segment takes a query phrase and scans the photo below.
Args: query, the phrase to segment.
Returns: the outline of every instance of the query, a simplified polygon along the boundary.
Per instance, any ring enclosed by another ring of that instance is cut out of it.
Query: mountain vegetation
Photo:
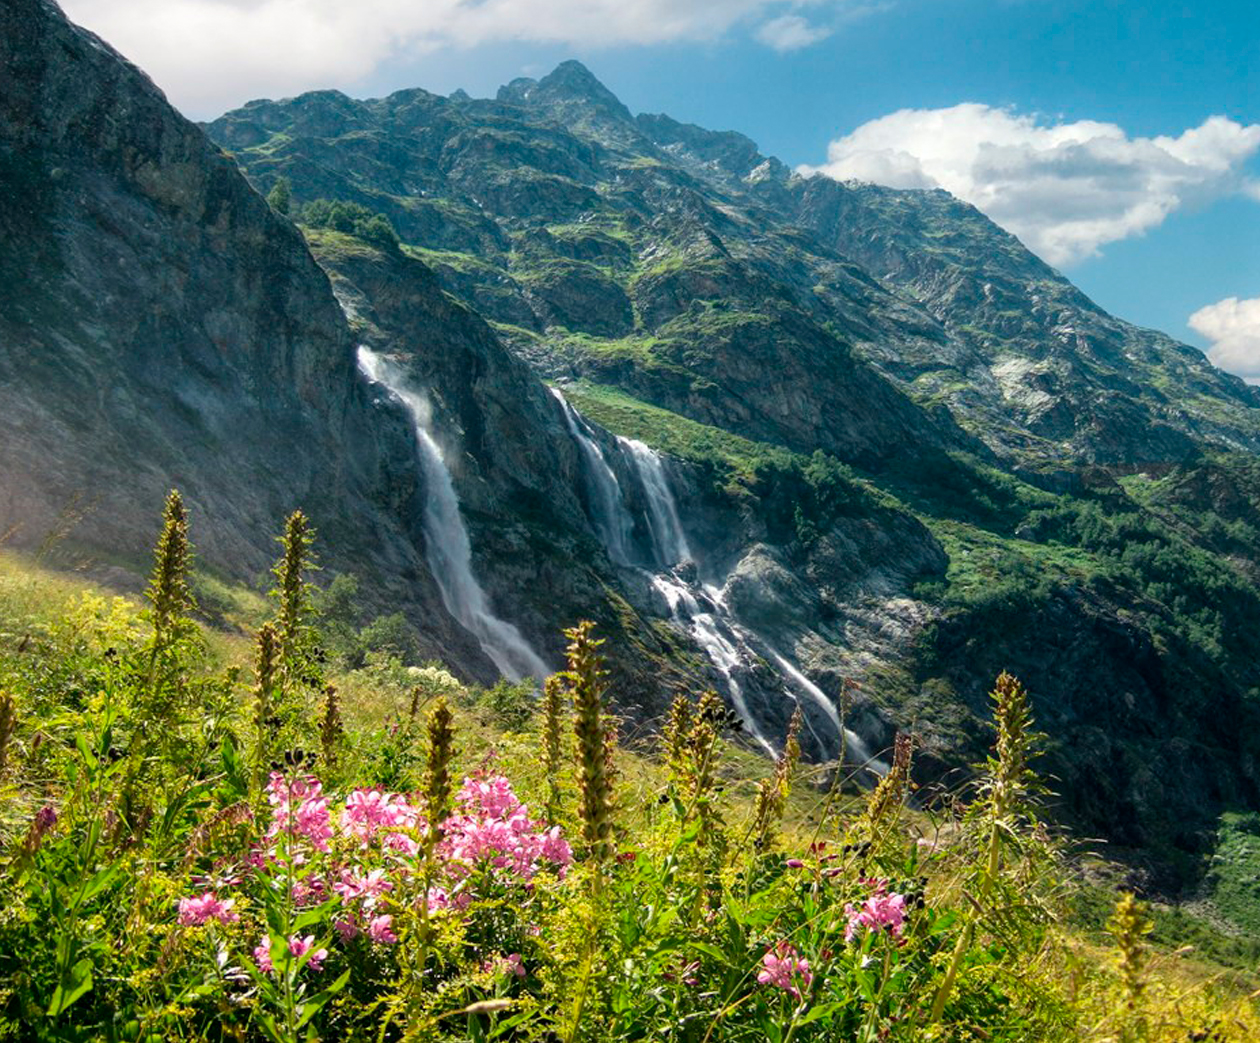
[[[349,590],[317,600],[311,528],[300,512],[287,519],[269,601],[248,602],[258,622],[254,642],[197,624],[187,509],[171,493],[144,601],[117,596],[0,556],[0,616],[24,636],[0,652],[0,779],[6,798],[0,818],[0,1040],[593,1040],[1254,1039],[1260,1019],[1247,995],[1260,981],[1226,965],[1254,961],[1256,950],[1200,927],[1210,957],[1171,951],[1153,931],[1170,927],[1127,891],[1110,906],[1107,866],[1086,867],[1039,819],[1044,790],[1027,690],[1005,673],[991,692],[994,751],[964,790],[914,795],[911,737],[899,736],[888,772],[863,794],[837,765],[820,769],[801,761],[796,714],[777,762],[742,751],[723,700],[713,691],[676,696],[656,737],[634,736],[634,722],[610,713],[613,688],[591,624],[568,630],[567,669],[548,678],[541,702],[530,685],[466,687],[438,664],[406,667],[391,647],[370,648],[362,665],[329,651]]]

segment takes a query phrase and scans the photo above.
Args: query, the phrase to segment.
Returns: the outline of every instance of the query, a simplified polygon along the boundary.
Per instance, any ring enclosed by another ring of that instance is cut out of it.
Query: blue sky
[[[458,86],[483,97],[516,75],[543,75],[564,58],[579,58],[634,111],[662,112],[715,129],[737,129],[786,162],[908,187],[939,183],[974,202],[1059,267],[1109,311],[1205,347],[1226,367],[1260,379],[1260,18],[1253,4],[1114,0],[422,0],[62,0],[70,16],[94,29],[148,71],[188,115],[204,119],[252,97],[287,95],[326,85],[367,97],[414,85],[447,94]]]

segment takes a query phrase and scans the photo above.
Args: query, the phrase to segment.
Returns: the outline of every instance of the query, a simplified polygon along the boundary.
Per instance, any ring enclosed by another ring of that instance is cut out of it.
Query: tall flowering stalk
[[[1039,788],[1037,777],[1028,764],[1038,751],[1040,735],[1034,731],[1028,693],[1016,678],[1004,671],[998,678],[990,695],[997,735],[993,753],[985,760],[977,811],[986,834],[985,861],[980,870],[977,890],[982,898],[990,896],[999,878],[1004,838],[1017,838],[1020,823],[1032,816],[1031,797]],[[932,1023],[938,1023],[975,932],[975,923],[972,919],[960,934],[948,968],[935,996],[931,1014]]]
[[[776,762],[774,774],[768,779],[763,779],[758,785],[753,834],[755,848],[762,853],[768,852],[773,846],[775,826],[782,816],[795,772],[801,753],[799,735],[803,720],[801,708],[798,704],[790,720],[782,752]]]
[[[16,702],[13,696],[7,693],[0,693],[0,777],[4,774],[7,763],[8,749],[17,727],[17,717]]]
[[[310,647],[312,634],[309,619],[312,612],[310,587],[305,578],[307,571],[314,567],[311,549],[315,535],[308,519],[301,510],[295,510],[286,521],[284,534],[280,539],[283,549],[283,555],[272,570],[278,584],[272,592],[278,599],[279,605],[275,626],[281,670],[281,682],[287,689],[304,682],[310,670]]]
[[[688,766],[687,749],[692,726],[693,712],[693,703],[687,694],[680,692],[675,695],[665,724],[662,730],[662,738],[666,762],[672,781],[681,790],[685,788]]]
[[[546,810],[549,818],[554,817],[560,805],[560,777],[563,753],[564,681],[559,674],[547,678],[544,684],[542,700],[542,748],[544,772],[548,788]]]
[[[152,606],[155,652],[166,647],[180,634],[185,615],[196,606],[188,580],[192,555],[188,534],[188,515],[178,490],[170,490],[165,503],[162,528],[155,550],[155,560],[146,594]]]
[[[993,754],[986,761],[987,773],[982,787],[989,824],[986,867],[980,885],[981,893],[988,895],[997,879],[1000,869],[1003,836],[1014,836],[1020,819],[1030,813],[1029,800],[1038,787],[1037,777],[1028,764],[1036,753],[1040,736],[1033,731],[1033,722],[1027,691],[1015,677],[1003,671],[990,697],[993,702],[997,736]]]
[[[325,687],[323,705],[320,718],[321,763],[325,772],[331,772],[336,769],[340,747],[345,737],[344,724],[340,710],[340,703],[336,686],[330,684]]]
[[[612,855],[613,784],[610,760],[610,734],[604,716],[604,700],[607,673],[598,650],[603,641],[593,637],[593,623],[585,621],[565,631],[570,643],[567,650],[569,668],[565,675],[572,693],[574,709],[574,730],[577,746],[578,783],[580,792],[579,811],[588,856],[599,865]]]
[[[275,704],[279,652],[276,632],[272,624],[266,623],[259,628],[255,646],[254,722],[255,728],[254,770],[256,783],[259,790],[266,784],[272,750],[279,727]]]
[[[855,830],[858,841],[876,846],[884,834],[896,824],[896,818],[904,803],[909,784],[913,745],[911,737],[902,732],[895,737],[893,759],[889,770],[879,782],[869,796],[865,811]]]
[[[1117,961],[1124,998],[1124,1008],[1120,1040],[1125,1043],[1146,1038],[1146,1021],[1142,1009],[1142,1000],[1146,987],[1146,972],[1149,956],[1145,941],[1153,926],[1143,903],[1139,902],[1132,893],[1126,892],[1121,895],[1107,924],[1107,929],[1114,939],[1118,950]]]
[[[453,716],[445,697],[439,697],[430,712],[427,723],[427,753],[424,780],[425,809],[431,831],[435,832],[449,814],[452,788],[451,783],[450,766],[454,756],[454,741]]]

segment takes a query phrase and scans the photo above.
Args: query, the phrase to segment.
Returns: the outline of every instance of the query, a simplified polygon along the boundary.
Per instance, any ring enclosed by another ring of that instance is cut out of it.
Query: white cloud
[[[832,28],[811,24],[799,15],[788,14],[771,19],[760,26],[756,33],[757,39],[781,53],[808,46],[831,35]]]
[[[1189,326],[1212,342],[1207,356],[1220,368],[1243,377],[1250,383],[1260,384],[1260,298],[1241,300],[1235,297],[1229,297],[1214,304],[1206,306],[1193,313],[1188,320]]]
[[[1246,177],[1243,164],[1260,149],[1260,125],[1245,126],[1219,115],[1175,137],[1130,137],[1117,125],[1092,121],[1042,124],[1034,117],[975,103],[934,110],[903,110],[872,121],[830,144],[826,164],[801,170],[907,188],[942,188],[976,206],[1052,264],[1068,265],[1097,254],[1104,244],[1144,233],[1179,208],[1237,192],[1260,195],[1260,186]]]
[[[60,0],[70,18],[97,33],[150,74],[180,108],[201,115],[215,113],[253,97],[290,95],[307,89],[351,86],[391,57],[424,55],[438,48],[518,41],[583,46],[647,45],[684,41],[711,41],[760,24],[759,38],[780,51],[802,46],[828,34],[792,12],[806,6],[835,12],[862,5],[858,0],[300,0]]]

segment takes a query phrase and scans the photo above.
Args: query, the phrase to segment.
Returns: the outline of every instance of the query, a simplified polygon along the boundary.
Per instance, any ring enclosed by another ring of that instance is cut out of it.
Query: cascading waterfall
[[[629,453],[644,490],[648,503],[649,527],[658,566],[666,569],[693,558],[685,536],[660,455],[640,441],[621,437],[617,441]]]
[[[733,633],[734,641],[723,634],[716,611],[704,611],[690,588],[669,572],[652,576],[652,582],[665,598],[675,623],[688,629],[725,681],[736,712],[747,731],[766,751],[773,759],[778,752],[760,730],[749,709],[743,689],[734,672],[747,662],[747,649],[742,650],[738,633]]]
[[[619,436],[618,444],[637,477],[647,502],[646,517],[656,571],[650,580],[666,601],[675,624],[688,630],[725,682],[734,708],[751,736],[773,757],[777,751],[759,728],[751,712],[738,673],[754,661],[760,647],[778,667],[784,680],[784,692],[795,699],[794,688],[817,705],[834,727],[837,744],[843,734],[846,762],[858,763],[882,773],[887,767],[873,757],[860,737],[841,723],[837,708],[824,692],[763,638],[738,624],[727,606],[722,591],[717,586],[687,582],[675,569],[693,558],[660,454],[640,441]],[[592,493],[593,524],[608,547],[610,558],[622,565],[632,563],[630,536],[634,524],[615,474],[585,421],[558,389],[551,389],[563,408],[569,429],[580,448],[588,469],[587,481]],[[821,748],[828,745],[815,733]]]
[[[633,521],[625,507],[620,485],[602,449],[595,439],[587,423],[558,389],[550,388],[551,393],[561,405],[568,429],[577,444],[585,462],[585,471],[593,514],[592,520],[613,562],[627,567],[632,561],[630,552]]]
[[[422,396],[406,388],[405,379],[397,367],[364,346],[358,349],[358,366],[368,379],[382,386],[406,408],[413,421],[419,460],[427,489],[423,519],[426,547],[426,558],[447,611],[472,634],[502,675],[514,681],[526,677],[545,678],[551,671],[514,626],[491,613],[484,591],[473,574],[468,534],[461,517],[458,500],[449,471],[430,429],[430,406]]]

